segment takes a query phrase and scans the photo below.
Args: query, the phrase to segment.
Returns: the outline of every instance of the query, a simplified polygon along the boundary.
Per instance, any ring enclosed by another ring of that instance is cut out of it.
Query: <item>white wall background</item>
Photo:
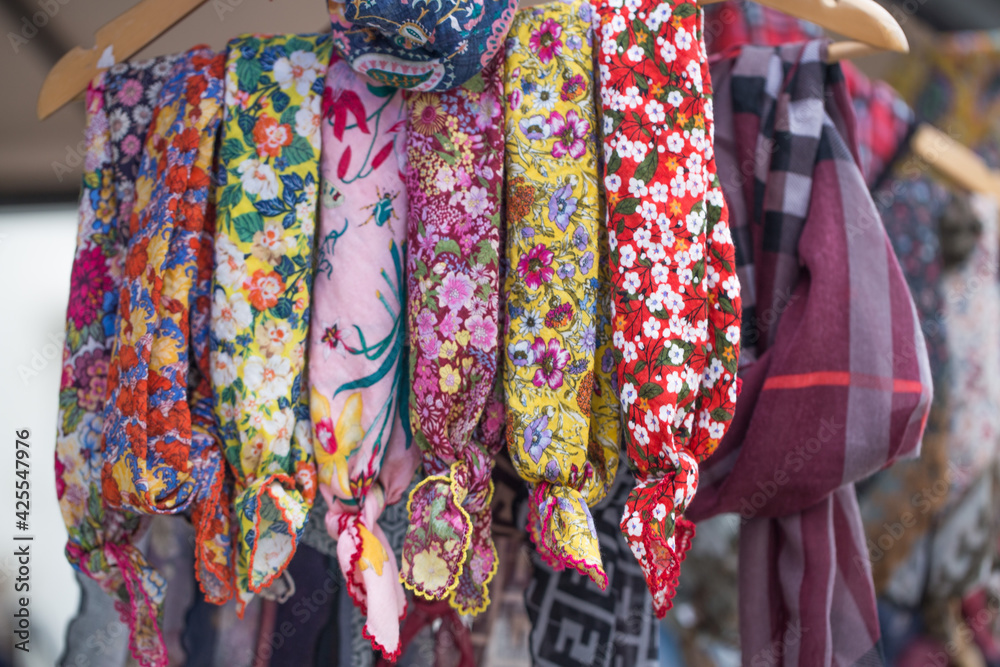
[[[78,590],[72,571],[63,554],[66,533],[56,500],[53,459],[64,324],[76,234],[76,214],[73,206],[0,209],[0,655],[10,655],[12,631],[10,623],[14,607],[14,532],[15,431],[26,428],[31,430],[31,510],[29,534],[35,536],[32,544],[30,613],[31,623],[30,653],[14,651],[14,665],[21,667],[52,667],[62,651],[65,626],[78,607]]]

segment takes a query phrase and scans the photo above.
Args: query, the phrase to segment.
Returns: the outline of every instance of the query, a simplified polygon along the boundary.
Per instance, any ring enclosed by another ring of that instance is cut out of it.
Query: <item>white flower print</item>
[[[704,279],[704,283],[708,289],[714,289],[717,284],[718,284],[720,276],[719,272],[711,265],[707,265]]]
[[[488,214],[492,206],[488,198],[488,193],[486,189],[482,187],[473,185],[466,194],[463,201],[463,205],[468,213],[473,216],[479,217]]]
[[[641,282],[637,272],[627,272],[622,286],[631,294],[635,294],[641,286]]]
[[[660,54],[663,60],[668,63],[675,61],[677,57],[677,51],[674,45],[669,42],[664,42],[660,49]]]
[[[679,107],[683,101],[683,97],[679,91],[674,90],[669,93],[667,97],[667,102],[675,107]]]
[[[644,336],[655,339],[659,338],[660,322],[655,317],[651,317],[643,323],[643,332]]]
[[[619,256],[619,263],[623,266],[627,268],[633,267],[636,259],[637,258],[635,249],[630,245],[622,245]]]
[[[314,148],[320,149],[320,131],[322,119],[321,108],[321,100],[319,96],[314,95],[306,98],[295,115],[296,127],[296,133],[301,136],[307,139]]]
[[[727,341],[731,344],[734,345],[738,344],[740,339],[740,329],[737,325],[732,325],[727,328],[725,336]]]
[[[708,429],[709,437],[713,439],[718,440],[722,438],[725,433],[725,424],[723,423],[713,421],[710,424]]]
[[[608,191],[617,192],[622,184],[621,179],[617,174],[610,174],[605,177],[605,186]]]
[[[693,42],[691,34],[683,28],[678,28],[676,34],[674,42],[679,50],[686,50],[690,48]]]
[[[668,354],[671,365],[679,365],[683,362],[685,354],[683,348],[677,345],[671,345]]]
[[[650,222],[654,221],[657,217],[658,213],[656,205],[648,200],[643,200],[639,209],[639,212],[641,216],[645,221]]]
[[[654,281],[658,284],[662,284],[669,281],[670,272],[669,268],[658,262],[653,265],[651,271],[651,275]]]
[[[630,176],[628,190],[629,194],[634,197],[642,197],[646,195],[648,191],[647,187],[644,182],[633,177]]]
[[[286,395],[289,390],[294,379],[290,359],[279,354],[266,359],[258,356],[252,356],[247,362],[244,368],[244,379],[249,393],[257,393],[263,401],[272,401]]]
[[[212,311],[212,327],[220,339],[226,341],[235,339],[238,333],[246,329],[252,321],[252,314],[250,306],[240,292],[234,293],[227,298],[223,290],[215,290]]]
[[[668,186],[659,182],[654,182],[649,187],[649,194],[653,201],[659,203],[665,203],[667,202],[670,190]]]
[[[639,46],[634,44],[627,49],[626,53],[626,57],[633,62],[637,63],[642,61],[645,56],[643,49]]]
[[[230,354],[220,351],[212,356],[211,363],[211,374],[213,383],[217,386],[226,386],[234,382],[237,376],[237,368],[235,363]]]
[[[621,391],[621,396],[623,409],[627,409],[631,405],[638,399],[638,394],[634,385],[629,382],[625,382]]]
[[[623,360],[627,363],[633,361],[635,361],[638,357],[636,349],[636,343],[632,341],[627,341],[624,345],[622,350],[623,356]]]
[[[215,242],[215,276],[219,284],[227,289],[231,290],[242,284],[247,277],[245,260],[244,255],[227,235],[218,236]]]
[[[665,119],[665,113],[663,105],[659,102],[655,100],[650,100],[645,106],[644,110],[651,123],[662,123]]]
[[[263,430],[272,437],[269,446],[271,452],[277,456],[284,456],[288,454],[292,435],[295,428],[295,419],[293,411],[289,408],[277,411],[271,418],[264,422]]]
[[[626,524],[627,530],[630,536],[637,537],[642,535],[643,524],[639,516],[638,512],[633,512]]]
[[[740,284],[738,279],[735,274],[734,274],[727,277],[721,287],[725,290],[727,297],[731,300],[736,299],[740,294]]]
[[[674,153],[679,153],[682,151],[684,144],[683,138],[679,132],[674,132],[668,136],[666,141],[667,149]],[[680,174],[680,170],[678,170],[678,174]]]
[[[275,80],[283,90],[288,90],[294,86],[299,95],[305,97],[316,80],[321,74],[325,76],[325,69],[314,52],[298,50],[292,53],[290,57],[282,57],[276,60],[273,67],[273,73]]]
[[[278,196],[278,183],[276,175],[271,166],[249,157],[241,163],[237,168],[238,173],[241,174],[241,183],[245,191],[262,199],[272,199]]]
[[[667,391],[673,394],[680,392],[683,386],[682,378],[678,372],[672,372],[666,376],[666,385]]]
[[[633,109],[637,108],[642,103],[642,97],[640,93],[639,88],[635,86],[630,86],[625,91],[625,99],[628,106]]]
[[[658,503],[654,508],[653,512],[653,516],[656,520],[661,521],[665,518],[667,513],[665,505],[662,503]]]

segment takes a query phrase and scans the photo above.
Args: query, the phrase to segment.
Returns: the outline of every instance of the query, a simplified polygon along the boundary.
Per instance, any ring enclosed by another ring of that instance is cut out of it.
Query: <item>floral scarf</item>
[[[405,167],[405,107],[401,91],[364,82],[343,59],[335,58],[326,76],[322,130],[322,202],[313,303],[315,317],[310,336],[309,378],[311,415],[315,431],[319,486],[329,508],[324,521],[331,536],[337,540],[337,554],[353,601],[368,617],[365,633],[386,656],[399,657],[399,623],[406,609],[406,595],[400,583],[397,561],[378,521],[384,507],[400,500],[421,460],[418,448],[411,446],[407,406],[408,386],[405,340],[406,191],[401,170]]]
[[[698,464],[715,450],[732,417],[735,402],[741,304],[726,206],[716,174],[713,151],[711,87],[703,39],[701,11],[694,0],[620,2],[600,0],[601,43],[600,61],[608,219],[614,287],[614,338],[628,451],[637,480],[621,521],[622,532],[645,573],[659,617],[669,610],[680,564],[693,536],[693,525],[682,517],[698,486]]]
[[[237,586],[242,605],[281,576],[291,559],[317,488],[304,364],[313,272],[312,253],[318,189],[322,92],[330,53],[329,37],[320,35],[263,37],[246,36],[230,41],[226,72],[226,105],[221,144],[211,335],[212,382],[226,457],[236,476],[234,516],[238,516]]]
[[[531,489],[529,526],[540,555],[553,567],[573,566],[604,588],[607,582],[590,508],[604,497],[617,469],[620,420],[611,327],[608,265],[598,177],[595,109],[593,101],[592,6],[585,0],[569,4],[553,3],[517,13],[506,47],[507,262],[510,268],[505,284],[506,323],[504,384],[508,401],[507,438],[511,459]]]
[[[104,414],[102,488],[107,504],[144,514],[189,514],[196,528],[196,566],[203,589],[210,601],[222,603],[232,595],[229,501],[224,462],[213,415],[208,356],[209,300],[212,267],[211,226],[207,208],[213,151],[222,110],[224,57],[198,47],[178,60],[158,99],[136,186],[137,195],[121,284],[108,378],[109,396]]]
[[[427,478],[414,489],[408,504],[411,522],[403,545],[402,583],[427,599],[447,600],[461,613],[475,614],[485,609],[489,601],[486,586],[496,569],[496,553],[492,545],[490,503],[492,488],[490,477],[495,453],[501,445],[502,410],[500,402],[491,400],[497,364],[500,272],[498,254],[501,242],[501,194],[503,173],[501,54],[480,74],[455,91],[409,95],[407,194],[409,198],[408,239],[408,328],[411,348],[410,367],[413,389],[410,398],[410,414],[414,437],[421,449]]]
[[[396,0],[328,0],[333,29],[334,48],[359,73],[378,83],[395,87],[423,91],[443,91],[459,87],[486,67],[500,50],[517,6],[517,0],[415,0],[401,3]]]
[[[118,65],[94,80],[88,89],[86,101],[87,114],[85,170],[79,208],[80,222],[71,282],[60,392],[55,463],[57,494],[68,534],[66,558],[79,571],[94,579],[115,600],[119,615],[129,623],[129,649],[145,665],[164,665],[166,658],[159,627],[160,606],[163,600],[165,582],[133,545],[146,523],[136,514],[107,506],[102,496],[100,478],[103,461],[101,442],[111,346],[125,251],[123,214],[130,215],[142,143],[135,144],[131,138],[144,137],[151,117],[150,106],[176,58],[169,56],[150,61]]]

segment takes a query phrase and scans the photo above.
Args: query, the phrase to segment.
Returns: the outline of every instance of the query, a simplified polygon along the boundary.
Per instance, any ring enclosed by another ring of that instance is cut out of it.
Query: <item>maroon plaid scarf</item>
[[[744,46],[738,58],[714,65],[718,170],[730,208],[740,281],[744,287],[742,391],[731,428],[717,452],[702,467],[701,486],[687,516],[697,521],[723,512],[739,512],[744,519],[740,537],[740,629],[744,664],[819,665],[880,664],[879,629],[869,564],[853,483],[918,449],[932,393],[926,351],[910,295],[857,163],[851,106],[839,67],[826,65],[823,41],[779,47]]]

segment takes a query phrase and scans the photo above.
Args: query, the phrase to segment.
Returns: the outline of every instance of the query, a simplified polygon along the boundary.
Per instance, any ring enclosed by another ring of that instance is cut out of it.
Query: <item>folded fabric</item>
[[[744,661],[782,646],[781,665],[879,664],[879,630],[868,558],[853,483],[917,450],[930,401],[931,387],[925,347],[911,299],[860,170],[851,141],[851,105],[838,66],[826,64],[826,44],[818,41],[776,48],[744,46],[738,58],[713,65],[716,123],[717,160],[737,244],[737,266],[748,296],[743,305],[742,391],[732,426],[715,454],[702,465],[701,485],[687,516],[696,521],[725,512],[740,512],[740,638]],[[761,146],[771,146],[765,161],[757,163]],[[742,165],[757,164],[751,176]]]
[[[421,460],[409,432],[405,313],[406,192],[401,169],[405,168],[406,115],[402,92],[366,83],[337,57],[327,72],[322,125],[322,198],[308,370],[312,421],[315,432],[319,487],[329,507],[324,520],[330,535],[337,540],[337,553],[351,598],[368,618],[365,632],[375,647],[391,657],[399,656],[399,623],[406,610],[406,594],[399,580],[398,562],[378,522],[384,506],[399,502]]]
[[[142,145],[152,115],[149,98],[155,99],[175,60],[173,56],[116,66],[92,82],[86,97],[87,119],[83,186],[79,208],[79,231],[72,273],[60,394],[55,463],[57,494],[68,534],[66,557],[76,569],[95,580],[105,592],[114,597],[120,618],[129,622],[129,649],[145,665],[165,665],[166,656],[159,630],[159,618],[165,583],[134,545],[145,524],[136,513],[109,508],[102,497],[100,473],[103,463],[101,440],[111,347],[125,252],[126,215],[130,215]]]
[[[328,0],[334,47],[353,69],[377,83],[398,88],[426,91],[443,91],[459,87],[483,70],[501,49],[519,0],[415,0],[401,3],[396,0]]]
[[[327,35],[245,36],[230,41],[227,52],[225,114],[221,140],[211,335],[212,386],[226,457],[236,477],[234,515],[239,521],[235,580],[241,607],[282,575],[293,554],[317,488],[304,361],[309,320],[320,149],[321,100],[331,48]]]
[[[221,604],[232,596],[231,521],[226,469],[212,408],[208,345],[213,223],[207,210],[213,150],[222,114],[224,56],[196,47],[177,61],[157,100],[136,187],[137,195],[121,284],[108,377],[109,395],[104,415],[102,489],[107,504],[143,514],[188,514],[195,526],[195,562],[199,580],[209,601]]]
[[[407,152],[408,238],[408,327],[410,347],[410,415],[414,438],[421,448],[426,478],[413,490],[408,505],[411,521],[403,545],[401,575],[404,585],[427,598],[447,601],[461,613],[476,614],[488,606],[487,585],[496,569],[496,554],[490,536],[493,456],[502,444],[502,403],[493,396],[498,359],[501,226],[501,198],[503,178],[502,95],[503,53],[499,53],[484,71],[453,92],[408,94]]]
[[[653,596],[654,609],[661,618],[670,606],[680,564],[693,536],[693,525],[682,517],[698,486],[698,463],[714,451],[731,421],[736,395],[736,372],[739,353],[741,304],[726,206],[714,168],[712,92],[702,33],[702,14],[695,0],[629,2],[626,6],[613,0],[599,2],[601,41],[601,97],[604,114],[605,180],[614,292],[614,339],[627,446],[636,480],[621,522],[622,532],[642,567]]]
[[[618,467],[620,418],[611,328],[607,240],[598,175],[592,44],[594,11],[587,0],[565,4],[551,3],[517,13],[507,42],[505,69],[507,204],[506,262],[510,268],[505,282],[504,383],[507,399],[507,440],[512,461],[531,489],[529,527],[540,556],[554,568],[573,567],[605,588],[607,579],[589,506],[603,499]]]
[[[619,528],[620,511],[635,483],[627,466],[621,466],[604,499],[591,508],[599,541],[609,567],[609,583],[604,592],[590,585],[581,585],[580,577],[571,571],[554,571],[536,554],[531,554],[533,567],[528,585],[522,588],[524,607],[530,620],[529,648],[533,667],[615,667],[623,664],[632,667],[658,667],[662,664],[660,650],[660,624],[654,614],[651,596],[638,563],[631,556]]]

